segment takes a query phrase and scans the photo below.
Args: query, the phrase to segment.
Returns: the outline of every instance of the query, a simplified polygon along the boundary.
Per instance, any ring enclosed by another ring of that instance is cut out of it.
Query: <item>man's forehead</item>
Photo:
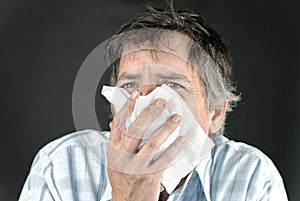
[[[123,71],[119,74],[118,79],[118,80],[127,79],[131,80],[134,79],[141,78],[143,75],[154,76],[158,78],[165,79],[175,79],[179,80],[181,79],[185,79],[185,77],[178,72],[174,71],[172,68],[156,64],[152,64],[152,65],[139,66],[134,68],[132,68],[132,70]]]
[[[187,36],[183,34],[176,32],[177,31],[164,30],[163,32],[158,35],[156,35],[157,38],[143,40],[143,41],[136,43],[134,43],[140,40],[134,40],[135,42],[130,41],[130,40],[126,43],[122,49],[122,52],[121,57],[125,55],[128,55],[133,52],[142,51],[150,51],[154,53],[159,52],[163,52],[168,53],[171,55],[175,55],[185,60],[189,60],[191,47],[195,44],[195,42]],[[138,37],[140,36],[135,36]]]
[[[171,53],[160,50],[156,50],[145,49],[137,51],[136,51],[121,55],[120,60],[120,66],[128,64],[131,65],[137,65],[142,66],[158,64],[166,62],[168,63],[174,61],[185,63],[189,63],[187,59],[181,57]]]
[[[183,70],[187,70],[189,68],[194,68],[187,61],[175,55],[171,54],[167,52],[157,51],[142,50],[134,52],[122,56],[120,60],[119,67],[119,73],[118,78],[123,74],[131,72],[134,73],[140,73],[140,72],[149,74],[153,74],[158,72],[171,74],[169,73],[174,72],[181,75]]]

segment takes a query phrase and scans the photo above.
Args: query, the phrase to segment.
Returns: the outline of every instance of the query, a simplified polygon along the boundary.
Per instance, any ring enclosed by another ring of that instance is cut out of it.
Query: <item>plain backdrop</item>
[[[93,0],[54,0],[50,1],[30,0],[0,0],[0,74],[1,92],[0,105],[1,109],[0,172],[0,200],[17,200],[33,159],[38,150],[50,141],[75,130],[72,115],[72,91],[75,78],[82,63],[91,51],[115,32],[120,25],[130,19],[138,12],[145,10],[146,0],[111,0],[107,1]],[[235,140],[246,142],[259,148],[271,158],[283,177],[290,200],[298,200],[300,196],[300,162],[299,158],[300,148],[300,6],[299,0],[181,0],[176,0],[177,8],[189,8],[203,15],[207,20],[223,37],[231,53],[234,63],[234,79],[243,98],[235,111],[228,117],[226,135]],[[109,117],[104,111],[108,104],[102,102],[101,97],[96,97],[100,102],[97,106],[100,121],[105,125]],[[153,7],[166,7],[166,2],[158,1],[149,1]]]

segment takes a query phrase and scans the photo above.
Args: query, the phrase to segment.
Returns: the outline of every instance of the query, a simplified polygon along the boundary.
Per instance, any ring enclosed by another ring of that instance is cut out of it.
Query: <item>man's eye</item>
[[[131,83],[127,83],[125,84],[124,84],[120,87],[126,89],[131,89],[135,87],[135,84]]]
[[[177,83],[173,82],[166,82],[165,84],[172,88],[185,88],[183,86]]]

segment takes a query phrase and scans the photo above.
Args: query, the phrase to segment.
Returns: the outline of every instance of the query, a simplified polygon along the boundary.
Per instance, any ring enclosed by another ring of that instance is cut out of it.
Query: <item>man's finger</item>
[[[185,142],[185,137],[183,136],[179,136],[171,145],[171,146],[166,149],[158,158],[159,159],[154,160],[152,164],[151,165],[151,169],[156,170],[162,170],[167,168],[168,166],[175,158],[179,153],[181,150]]]
[[[166,140],[175,130],[180,124],[181,123],[181,119],[180,115],[176,114],[174,114],[170,119],[155,132],[151,138],[149,138],[143,146],[138,153],[139,155],[144,154],[152,154],[157,152],[162,144],[166,141]]]
[[[124,136],[123,142],[126,147],[130,148],[131,149],[126,151],[137,153],[136,152],[140,144],[144,134],[152,124],[153,122],[161,113],[166,107],[166,101],[162,99],[158,99],[144,110],[135,120],[129,127],[125,135]],[[130,145],[131,146],[126,146],[126,144]]]
[[[143,137],[143,133],[151,126],[154,121],[162,112],[165,109],[166,105],[166,101],[163,99],[159,99],[157,100],[142,111],[139,115],[135,120],[136,121],[132,122],[128,129],[128,135],[129,135],[134,138],[141,138]]]
[[[126,130],[125,125],[126,121],[130,116],[134,108],[136,101],[139,96],[140,95],[138,90],[137,90],[133,92],[130,97],[124,105],[116,115],[115,114],[114,120],[113,120],[118,127],[122,132],[125,132]]]

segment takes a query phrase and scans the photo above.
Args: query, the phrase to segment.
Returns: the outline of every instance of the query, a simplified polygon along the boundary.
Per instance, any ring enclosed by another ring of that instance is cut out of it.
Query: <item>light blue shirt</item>
[[[111,200],[111,187],[108,178],[105,164],[106,160],[105,154],[108,143],[109,132],[100,132],[93,130],[84,130],[67,135],[50,143],[40,150],[33,163],[28,177],[22,190],[19,200],[26,200],[34,201],[38,200],[73,201],[102,201]],[[242,143],[232,141],[221,135],[215,142],[215,146],[211,152],[211,156],[201,162],[188,177],[183,185],[169,196],[168,201],[177,201],[181,200],[192,201],[243,201],[268,200],[283,201],[288,200],[282,179],[276,168],[269,158],[256,148]]]

